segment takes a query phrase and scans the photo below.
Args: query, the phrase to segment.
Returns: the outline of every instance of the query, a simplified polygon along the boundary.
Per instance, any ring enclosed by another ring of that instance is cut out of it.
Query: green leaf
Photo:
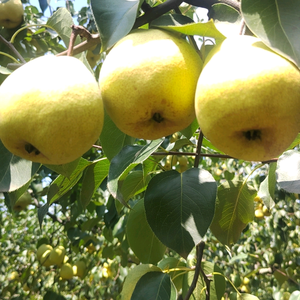
[[[214,274],[211,279],[210,288],[210,300],[220,300],[224,294],[226,284],[225,279],[222,275]],[[202,275],[200,274],[197,284],[196,288],[193,293],[193,298],[190,299],[206,300],[206,285]],[[214,272],[218,273],[223,274],[222,270],[218,266],[211,262],[203,262],[201,263],[203,271],[206,275],[211,274]],[[194,278],[194,272],[188,272],[186,275],[186,280],[184,281],[183,294],[185,295]]]
[[[58,33],[58,34],[62,39],[67,48],[68,47],[70,38],[72,31],[71,26],[75,24],[74,23],[71,15],[67,9],[65,8],[59,8],[58,10],[54,12],[52,16],[48,19],[46,24],[49,26]],[[81,42],[80,41],[79,35],[76,39],[75,45]]]
[[[136,285],[136,286],[132,295],[131,300],[177,300],[177,292],[175,287],[171,280],[169,275],[161,272],[148,272],[140,278]]]
[[[256,297],[256,296],[245,293],[238,294],[235,292],[230,294],[230,298],[228,299],[233,300],[258,300],[260,299]]]
[[[107,158],[103,158],[94,162],[86,168],[83,176],[81,192],[80,193],[80,201],[83,207],[85,208],[89,203],[92,197],[103,180],[107,177],[109,169],[110,164]]]
[[[227,37],[230,36],[235,36],[239,34],[240,33],[240,29],[242,18],[238,11],[236,10],[232,7],[226,4],[220,3],[218,3],[213,5],[209,13],[210,14],[210,18],[214,20],[214,23],[217,29],[223,34]]]
[[[61,165],[46,165],[48,164],[44,165],[51,170],[66,177],[69,177],[73,172],[76,168],[81,158],[79,158],[74,161],[67,164]]]
[[[223,41],[226,37],[220,32],[219,32],[214,23],[211,19],[210,21],[209,21],[205,23],[194,23],[182,25],[172,26],[158,26],[156,27],[162,28],[168,30],[179,32],[186,35],[196,35],[214,38],[215,39],[217,43]]]
[[[140,264],[129,270],[129,272],[125,280],[121,294],[121,300],[130,300],[133,292],[137,283],[142,276],[147,273],[152,272],[159,272],[162,270],[156,266],[149,264]]]
[[[188,139],[190,139],[193,135],[195,132],[199,127],[197,119],[193,119],[195,120],[186,128],[182,130],[181,131],[182,134]]]
[[[181,14],[165,14],[167,15],[163,15],[152,21],[151,21],[150,25],[151,27],[154,26],[175,26],[193,23],[195,22],[190,18]]]
[[[49,205],[47,202],[46,204],[38,208],[38,219],[40,227],[41,229],[43,221],[43,220],[48,211],[49,207]]]
[[[43,300],[66,300],[65,296],[64,298],[63,296],[51,291],[49,291],[44,295]]]
[[[69,177],[67,177],[60,175],[52,182],[49,188],[47,195],[47,204],[51,204],[57,200],[62,196],[68,192],[79,180],[82,176],[84,169],[92,163],[88,161],[82,158],[81,158],[77,166],[77,167]]]
[[[130,172],[123,182],[121,188],[121,193],[123,196],[125,201],[127,201],[134,196],[144,191],[146,188],[150,180],[150,175],[148,174],[147,173],[144,177],[144,172],[141,170],[138,170]]]
[[[263,202],[269,209],[273,207],[275,203],[273,199],[274,199],[274,192],[272,196],[270,193],[270,191],[269,184],[274,185],[275,182],[277,181],[273,182],[272,181],[268,175],[261,184],[259,188],[258,195],[263,201]]]
[[[148,223],[146,218],[144,204],[144,200],[142,199],[136,203],[136,204],[132,209],[129,214],[126,227],[126,233],[128,242],[130,247],[135,254],[142,263],[150,263],[155,264],[162,259],[166,249],[166,247],[160,242],[151,229]]]
[[[257,0],[243,0],[241,3],[242,14],[248,27],[256,35],[268,46],[294,62],[300,67],[300,41],[299,28],[300,6],[300,1],[290,1],[268,0],[263,1]]]
[[[277,180],[279,187],[288,192],[293,193],[300,193],[300,152],[296,150],[290,150],[283,153],[279,158],[277,162],[277,167],[276,172]]]
[[[135,140],[135,138],[129,136],[119,130],[111,119],[107,114],[105,111],[104,123],[102,132],[100,136],[100,139],[103,151],[108,158],[110,160],[120,152],[120,151],[124,146],[133,144]]]
[[[218,189],[218,194],[215,213],[213,221],[210,227],[212,232],[219,241],[225,245],[229,246],[237,242],[241,233],[248,223],[252,221],[254,216],[254,198],[256,194],[256,190],[248,185],[246,182],[236,181],[227,181],[220,185]]]
[[[99,31],[102,44],[101,46],[102,50],[101,51],[105,51],[114,45],[118,41],[130,32],[137,16],[137,12],[139,7],[139,0],[122,1],[116,0],[91,0],[91,6],[95,21],[97,25]]]
[[[18,189],[24,185],[31,180],[31,179],[38,170],[41,165],[38,163],[34,163],[30,161],[23,159],[14,155],[5,148],[0,140],[0,192],[11,192]]]
[[[123,198],[120,192],[119,187],[119,181],[125,179],[127,175],[133,168],[147,159],[161,144],[164,141],[160,139],[159,140],[155,140],[144,146],[135,145],[131,146],[125,146],[111,161],[108,177],[108,188],[112,196],[120,201],[123,205],[127,205]]]
[[[183,257],[186,258],[194,246],[200,242],[207,231],[212,221],[214,213],[217,187],[216,183],[211,174],[204,170],[193,168],[183,173],[179,173],[174,170],[160,173],[152,178],[145,193],[145,206],[147,219],[150,226],[158,238],[168,247],[173,249]]]
[[[180,291],[182,287],[184,275],[186,274],[187,270],[186,263],[183,261],[174,257],[167,257],[165,258],[159,262],[158,267],[169,274],[178,292],[179,291]]]

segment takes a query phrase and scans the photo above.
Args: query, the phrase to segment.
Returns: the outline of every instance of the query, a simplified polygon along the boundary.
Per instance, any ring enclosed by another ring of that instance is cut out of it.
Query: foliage
[[[137,140],[121,132],[106,115],[104,129],[96,145],[75,162],[60,166],[39,165],[16,157],[0,145],[0,255],[0,299],[124,299],[206,299],[208,290],[211,299],[259,299],[264,300],[298,299],[300,292],[300,172],[299,138],[277,159],[260,164],[231,158],[219,152],[201,133],[196,122],[181,132],[155,141]],[[218,43],[228,36],[242,32],[253,33],[262,39],[264,43],[299,66],[300,57],[298,24],[300,5],[298,1],[264,1],[242,0],[239,13],[239,2],[231,1],[139,1],[91,0],[90,5],[75,13],[72,2],[66,0],[66,7],[54,10],[51,17],[46,20],[43,14],[48,5],[47,1],[40,1],[40,9],[24,0],[24,23],[13,29],[0,28],[0,83],[16,68],[11,62],[20,63],[48,53],[58,54],[67,51],[74,22],[94,34],[89,41],[78,37],[75,43],[80,49],[75,53],[97,77],[108,49],[135,27],[157,27],[182,33],[201,48],[200,54],[204,59],[213,43]],[[37,260],[36,251],[41,244],[62,245],[66,248],[65,261],[74,266],[79,260],[85,262],[86,270],[82,277],[76,276],[68,280],[60,279],[60,266],[43,267]],[[23,210],[17,212],[13,208],[15,203],[26,190],[30,193],[33,202]],[[260,202],[272,212],[259,220],[253,215]],[[97,58],[97,65],[90,65],[84,54],[91,48]],[[210,20],[204,21],[199,14],[199,7],[207,8]],[[191,290],[194,279],[197,287]]]

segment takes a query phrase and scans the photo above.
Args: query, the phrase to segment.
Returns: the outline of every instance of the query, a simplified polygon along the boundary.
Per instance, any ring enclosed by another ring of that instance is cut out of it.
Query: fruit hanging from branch
[[[91,148],[98,138],[102,130],[104,116],[103,105],[98,84],[94,77],[81,61],[73,57],[64,56],[58,57],[46,55],[30,61],[9,75],[0,87],[0,138],[7,149],[18,156],[38,163],[58,165],[68,163],[78,158]]]
[[[194,105],[195,90],[198,78],[202,68],[202,62],[197,52],[184,38],[177,34],[162,30],[154,29],[144,30],[140,29],[134,31],[119,41],[109,53],[102,66],[99,79],[101,92],[106,110],[113,121],[120,130],[133,137],[152,140],[172,134],[189,126],[195,118]]]
[[[251,161],[265,161],[279,156],[287,149],[296,137],[300,128],[300,72],[294,65],[284,58],[273,52],[268,48],[257,38],[248,36],[237,36],[228,38],[221,44],[212,49],[205,62],[204,67],[199,79],[196,92],[195,109],[199,125],[206,137],[221,151],[236,158]]]

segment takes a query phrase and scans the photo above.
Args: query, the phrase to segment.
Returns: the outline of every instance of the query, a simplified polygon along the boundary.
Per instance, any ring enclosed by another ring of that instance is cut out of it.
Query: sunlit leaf
[[[47,203],[50,204],[56,201],[57,200],[71,189],[79,180],[82,177],[84,169],[92,163],[82,158],[77,166],[77,167],[69,177],[67,177],[60,175],[52,182],[49,188],[47,195]]]
[[[182,25],[172,26],[157,26],[159,27],[168,30],[179,32],[186,35],[196,35],[214,38],[217,42],[221,42],[222,41],[226,38],[216,27],[213,21],[211,20],[205,23],[194,23]]]
[[[218,196],[216,204],[216,209],[213,221],[210,228],[215,237],[222,243],[229,246],[237,242],[240,237],[241,233],[248,223],[252,221],[254,216],[254,208],[253,201],[256,194],[256,190],[245,183],[240,181],[227,181],[218,187]]]
[[[122,38],[129,33],[132,28],[136,18],[140,0],[127,0],[123,1],[115,0],[91,0],[91,6],[95,21],[97,25],[100,35],[102,44],[101,45],[103,51],[111,47],[118,41]]]
[[[267,45],[294,62],[300,67],[300,34],[299,36],[300,29],[299,25],[300,9],[300,1],[268,0],[261,1],[259,0],[243,0],[241,3],[242,14],[248,27],[256,35]]]
[[[11,192],[18,189],[31,180],[31,179],[38,170],[41,165],[38,163],[34,163],[30,161],[23,159],[14,155],[5,148],[0,140],[0,192]]]
[[[235,36],[239,34],[240,33],[241,25],[242,18],[239,12],[232,7],[226,4],[221,3],[217,3],[217,4],[212,5],[212,9],[210,11],[210,18],[214,20],[214,23],[217,29],[223,34],[227,37],[230,36]]]
[[[165,252],[166,248],[158,239],[153,232],[150,227],[148,223],[146,218],[144,204],[144,200],[142,199],[133,207],[129,214],[126,227],[127,237],[129,245],[132,250],[142,263],[149,263],[156,264],[160,260],[161,260]]]
[[[59,8],[58,10],[54,12],[52,16],[48,19],[46,24],[55,30],[62,39],[66,47],[68,47],[70,38],[72,31],[71,27],[74,23],[71,15],[69,11],[65,8]],[[80,39],[79,35],[76,39],[75,44],[76,44],[80,43]]]
[[[238,293],[234,292],[232,294],[231,292],[229,299],[232,300],[259,300],[259,298],[255,296],[250,294],[244,293],[236,294]]]
[[[277,167],[276,171],[277,181],[280,187],[286,191],[292,193],[300,193],[300,152],[296,150],[290,150],[283,153],[279,158],[277,163]]]
[[[210,173],[204,170],[193,168],[183,173],[179,173],[174,170],[161,173],[152,178],[145,193],[145,206],[147,219],[150,226],[158,238],[167,246],[173,249],[185,259],[193,247],[201,241],[212,221],[214,213],[217,186],[215,181]]]

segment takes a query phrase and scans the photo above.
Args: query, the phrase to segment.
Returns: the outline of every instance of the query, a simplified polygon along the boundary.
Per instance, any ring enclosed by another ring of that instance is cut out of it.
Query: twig
[[[189,300],[189,299],[193,293],[197,285],[198,279],[201,272],[201,276],[202,275],[206,285],[206,300],[209,300],[210,298],[210,281],[205,274],[203,270],[201,265],[202,261],[203,253],[205,247],[205,243],[206,242],[202,241],[196,246],[196,251],[197,261],[194,275],[193,280],[186,295],[185,296],[184,300]]]
[[[55,222],[57,222],[63,225],[65,224],[65,221],[61,220],[60,218],[53,214],[49,212],[47,212],[47,215]],[[42,207],[41,206],[37,200],[38,199],[34,199],[34,205],[38,208]]]
[[[80,26],[72,25],[71,28],[72,28],[72,32],[70,38],[70,40],[67,52],[67,56],[72,56],[73,54],[73,50],[77,36],[79,35],[83,37],[86,37],[88,41],[90,37],[90,34],[84,27]]]
[[[91,36],[89,40],[86,40],[77,45],[73,47],[73,55],[75,55],[87,50],[98,44],[100,44],[100,38],[99,34],[91,34]],[[62,56],[67,55],[68,51],[69,50],[67,50],[55,55],[58,56]]]
[[[167,1],[146,11],[145,14],[138,18],[136,20],[133,26],[133,30],[139,27],[152,21],[160,16],[177,7],[184,1],[181,0],[167,0]]]
[[[19,59],[22,63],[26,63],[26,61],[22,56],[16,49],[12,43],[8,41],[1,35],[0,36],[0,41],[6,45]]]

